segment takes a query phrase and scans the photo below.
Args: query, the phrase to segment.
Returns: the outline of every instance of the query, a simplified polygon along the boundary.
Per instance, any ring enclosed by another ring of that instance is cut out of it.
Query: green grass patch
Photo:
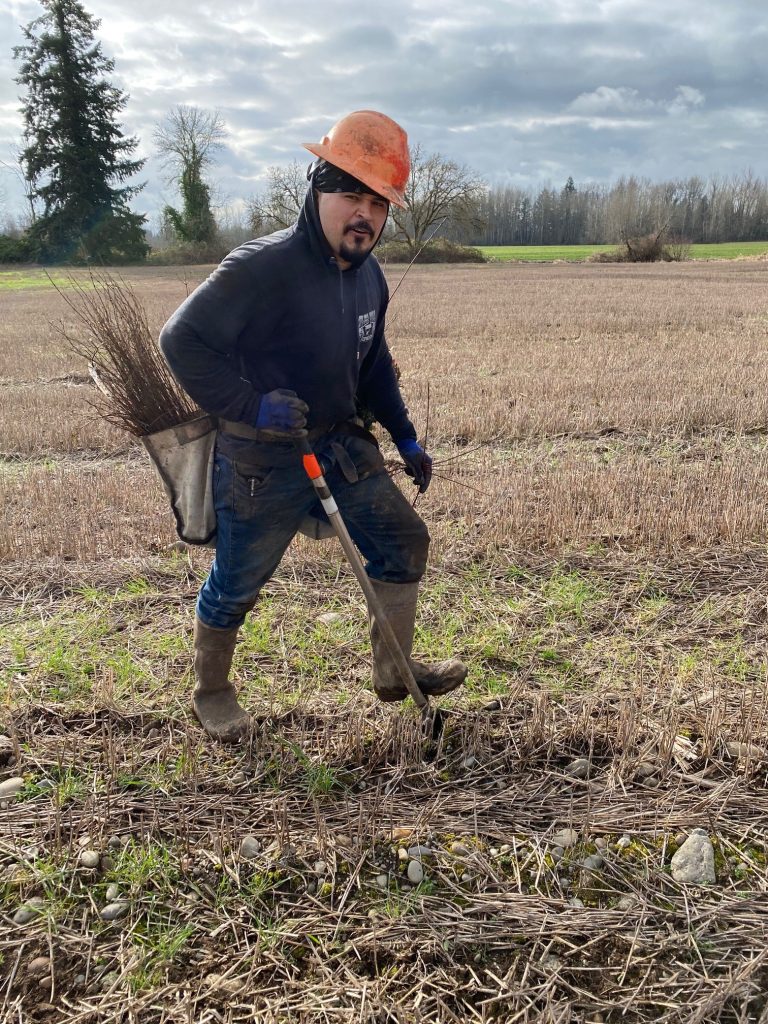
[[[48,274],[44,269],[26,269],[24,270],[0,270],[0,290],[12,291],[39,288],[49,289],[53,288],[68,289],[73,287],[73,276],[68,271],[66,275],[59,273]],[[77,286],[87,289],[93,287],[87,276],[77,275]]]
[[[500,261],[548,262],[559,260],[574,262],[583,261],[595,253],[607,251],[616,247],[610,244],[594,245],[548,246],[477,246],[486,257]],[[768,240],[759,242],[732,242],[712,244],[695,244],[691,246],[691,258],[700,260],[715,259],[734,259],[747,256],[756,256],[768,252]]]

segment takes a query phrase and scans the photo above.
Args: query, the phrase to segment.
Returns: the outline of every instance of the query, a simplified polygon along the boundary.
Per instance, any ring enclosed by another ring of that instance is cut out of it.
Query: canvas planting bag
[[[217,426],[215,418],[206,415],[144,437],[143,442],[160,477],[172,505],[178,535],[185,543],[215,547],[216,521],[213,498],[213,465]]]

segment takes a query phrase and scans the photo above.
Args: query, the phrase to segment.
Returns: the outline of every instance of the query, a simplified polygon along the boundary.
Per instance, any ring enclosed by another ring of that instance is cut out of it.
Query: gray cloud
[[[463,0],[395,0],[375,13],[350,0],[275,5],[267,2],[152,0],[85,0],[85,7],[103,21],[98,35],[116,63],[115,77],[131,96],[124,117],[125,130],[140,137],[148,186],[135,205],[155,211],[169,195],[151,151],[152,127],[174,103],[192,103],[221,110],[231,134],[215,174],[220,191],[234,201],[258,191],[268,165],[306,159],[300,143],[321,137],[337,117],[353,108],[382,109],[405,125],[412,139],[472,166],[493,182],[560,183],[571,173],[577,181],[607,181],[631,172],[653,178],[738,172],[747,168],[768,174],[768,71],[768,10],[750,0],[677,0],[552,0],[546,5],[520,0],[488,0],[470,9]],[[0,57],[0,149],[6,159],[21,130],[9,47]],[[8,0],[0,12],[0,34],[12,44],[22,41],[19,27],[41,12],[35,0]],[[8,173],[0,179],[9,206],[19,202],[16,184]]]

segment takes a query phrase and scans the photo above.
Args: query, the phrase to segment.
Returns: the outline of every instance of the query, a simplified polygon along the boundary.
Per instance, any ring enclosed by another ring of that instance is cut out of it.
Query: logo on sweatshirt
[[[361,351],[370,346],[374,336],[376,325],[376,310],[374,309],[358,316],[358,348],[357,353],[358,361],[361,357]]]

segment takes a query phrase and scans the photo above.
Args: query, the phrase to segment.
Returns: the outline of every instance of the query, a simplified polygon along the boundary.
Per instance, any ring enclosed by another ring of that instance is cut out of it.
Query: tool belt
[[[244,423],[206,415],[141,438],[168,496],[175,519],[178,537],[188,544],[215,547],[216,519],[213,497],[213,474],[214,456],[218,438],[222,451],[227,454],[226,436],[255,442],[248,454],[249,461],[266,465],[286,467],[299,462],[293,441],[277,439],[274,433],[256,428]],[[375,437],[357,421],[350,420],[327,427],[316,427],[307,432],[310,445],[329,434],[358,437],[379,448]],[[309,517],[301,526],[299,531],[313,539],[322,539],[333,535],[332,528],[324,521]],[[333,449],[341,468],[350,483],[357,479],[357,470],[341,447],[333,443]]]

